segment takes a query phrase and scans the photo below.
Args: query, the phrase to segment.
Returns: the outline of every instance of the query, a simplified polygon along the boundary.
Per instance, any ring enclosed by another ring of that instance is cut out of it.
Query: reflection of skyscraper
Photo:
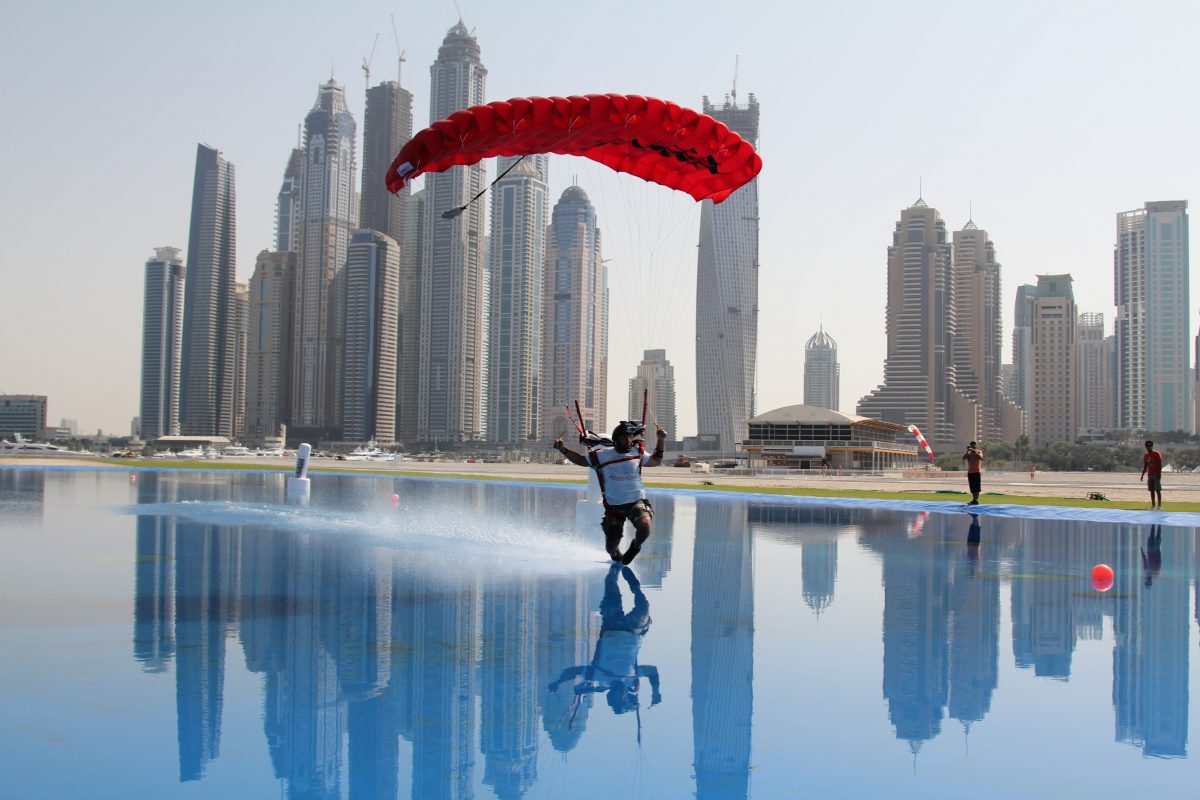
[[[469,798],[473,793],[475,703],[477,674],[474,662],[478,644],[477,620],[479,608],[478,590],[471,584],[436,588],[418,577],[416,608],[418,630],[423,630],[423,647],[414,657],[412,781],[414,797]]]
[[[45,503],[45,483],[46,471],[40,470],[0,469],[0,514],[4,515],[5,521],[11,523],[23,518],[40,520],[43,516]]]
[[[801,544],[801,563],[802,595],[806,604],[818,615],[833,602],[837,571],[837,541],[829,538],[813,539],[806,537]]]
[[[747,432],[747,421],[756,415],[755,383],[757,351],[759,232],[759,200],[755,178],[719,205],[706,201],[702,202],[697,267],[696,300],[696,382],[698,433],[718,435],[718,447],[727,453],[738,449]],[[750,94],[746,106],[738,106],[735,93],[718,106],[703,98],[703,111],[728,126],[753,145],[759,139],[759,104],[754,94]]]
[[[234,595],[228,584],[235,574],[234,564],[236,556],[231,528],[180,522],[177,527],[175,574],[176,598],[176,694],[180,781],[197,780],[203,776],[207,764],[219,754],[225,666],[225,626],[233,617],[230,603]]]
[[[1123,551],[1135,554],[1115,590],[1121,590],[1114,617],[1113,691],[1116,739],[1140,746],[1144,755],[1159,757],[1187,757],[1189,666],[1188,567],[1195,557],[1195,538],[1172,528],[1162,539],[1157,564],[1150,561],[1152,549],[1147,537],[1158,527],[1130,526],[1124,530]]]
[[[1012,583],[1011,596],[1013,651],[1018,667],[1032,667],[1037,676],[1063,678],[1069,677],[1075,641],[1071,585],[1064,581],[1019,580]],[[1052,564],[1061,569],[1072,563],[1071,537],[1066,535],[1063,524],[1058,522],[1039,521],[1036,526],[1031,523],[1024,524],[1024,538],[1017,556],[1023,563]]]
[[[175,556],[176,518],[154,515],[142,515],[137,518],[134,607],[134,655],[147,672],[160,673],[165,671],[175,651]],[[169,501],[168,487],[173,488],[173,482],[160,483],[158,474],[147,471],[137,485],[138,504]]]
[[[537,780],[537,706],[538,678],[536,670],[538,599],[536,582],[527,577],[511,584],[508,580],[489,582],[482,598],[481,729],[480,747],[485,760],[483,782],[492,787],[499,799],[520,798]]]
[[[753,536],[748,525],[746,504],[724,500],[712,501],[696,498],[696,531],[693,561],[692,616],[692,702],[694,762],[697,798],[748,798],[753,704],[753,614]]]
[[[999,661],[1000,584],[998,575],[991,570],[981,569],[978,561],[969,553],[955,560],[951,568],[948,683],[949,687],[948,710],[950,716],[966,725],[982,720],[989,710],[992,696],[998,684]]]

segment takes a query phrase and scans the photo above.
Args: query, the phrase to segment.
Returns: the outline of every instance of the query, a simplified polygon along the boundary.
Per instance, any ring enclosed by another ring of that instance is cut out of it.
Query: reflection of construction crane
[[[395,45],[398,55],[397,84],[402,85],[401,77],[403,64],[406,61],[405,56],[405,51],[401,49],[394,17],[394,14],[390,14]]]
[[[365,78],[366,88],[370,89],[370,66],[378,41],[379,35],[378,32],[375,36],[369,55],[363,59],[362,68]]]

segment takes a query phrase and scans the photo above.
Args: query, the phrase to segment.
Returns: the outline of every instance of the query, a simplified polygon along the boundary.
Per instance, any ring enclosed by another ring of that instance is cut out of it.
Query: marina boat
[[[390,462],[395,460],[395,454],[384,451],[379,448],[374,440],[367,442],[367,445],[358,447],[345,456],[345,460],[350,461],[367,461]]]
[[[14,441],[0,440],[0,454],[49,456],[54,457],[69,457],[94,456],[95,454],[88,451],[75,451],[48,443],[26,441],[20,433],[14,433]]]

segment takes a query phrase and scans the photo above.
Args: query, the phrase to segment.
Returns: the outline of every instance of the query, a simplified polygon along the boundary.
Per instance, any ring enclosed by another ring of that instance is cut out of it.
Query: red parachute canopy
[[[752,145],[715,118],[667,101],[634,95],[605,94],[584,96],[515,98],[461,110],[417,133],[401,150],[387,170],[387,189],[394,193],[424,172],[440,172],[457,165],[470,165],[489,157],[550,153],[583,156],[620,171],[687,193],[697,200],[710,199],[718,204],[760,172],[763,163]]]

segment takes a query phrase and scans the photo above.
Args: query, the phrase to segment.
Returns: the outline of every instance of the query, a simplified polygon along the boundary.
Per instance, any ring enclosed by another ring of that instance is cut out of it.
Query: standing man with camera
[[[967,505],[978,505],[981,488],[981,466],[984,459],[983,451],[977,448],[975,441],[971,441],[962,457],[967,463],[967,473],[969,489],[972,495],[972,499]]]

